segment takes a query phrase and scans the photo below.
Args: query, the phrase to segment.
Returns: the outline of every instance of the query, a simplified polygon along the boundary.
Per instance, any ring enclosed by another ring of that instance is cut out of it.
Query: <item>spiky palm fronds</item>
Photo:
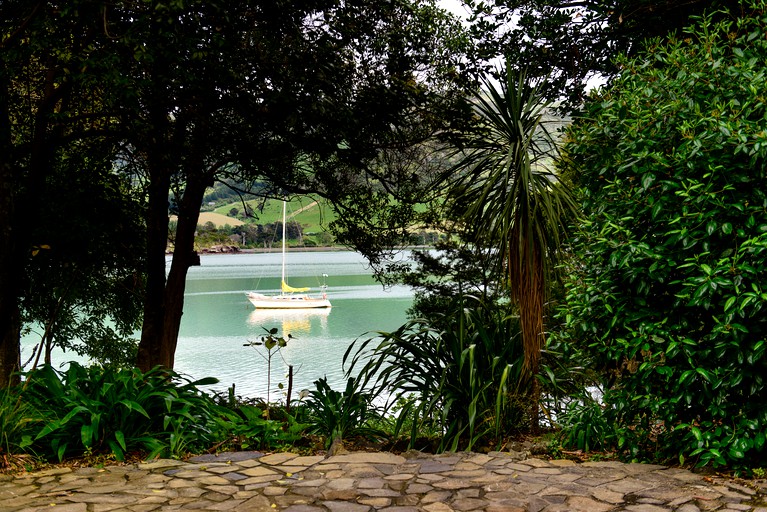
[[[524,73],[517,77],[508,72],[498,86],[489,79],[484,80],[485,89],[473,102],[479,129],[466,135],[463,148],[456,152],[458,161],[451,170],[451,204],[465,222],[475,228],[471,242],[495,248],[500,272],[505,272],[503,283],[519,310],[525,350],[525,366],[531,376],[537,372],[541,348],[544,342],[544,306],[549,283],[568,222],[577,214],[577,208],[570,193],[549,166],[556,154],[556,144],[543,119],[549,104],[542,100],[538,88],[528,85]]]

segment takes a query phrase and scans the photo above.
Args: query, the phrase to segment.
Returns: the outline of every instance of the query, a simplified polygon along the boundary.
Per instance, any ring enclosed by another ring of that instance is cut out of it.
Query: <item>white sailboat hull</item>
[[[260,309],[301,309],[330,308],[332,303],[326,298],[314,298],[307,295],[297,295],[291,294],[270,296],[253,292],[251,292],[246,295],[255,308]]]
[[[294,288],[288,285],[286,281],[286,239],[287,235],[286,230],[286,202],[283,200],[282,245],[282,263],[281,294],[272,296],[254,292],[247,293],[247,297],[256,309],[283,309],[291,310],[325,308],[330,308],[331,304],[324,292],[326,287],[323,282],[322,288],[323,292],[321,298],[314,298],[302,293],[309,290],[309,288]]]

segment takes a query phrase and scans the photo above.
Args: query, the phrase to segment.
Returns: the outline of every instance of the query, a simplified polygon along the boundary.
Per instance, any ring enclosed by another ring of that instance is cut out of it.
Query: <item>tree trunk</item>
[[[147,297],[145,302],[144,319],[138,357],[138,368],[145,372],[157,365],[170,369],[174,366],[175,354],[183,309],[186,276],[190,266],[199,265],[199,257],[194,251],[194,235],[196,230],[200,207],[209,179],[205,177],[199,177],[188,181],[180,204],[174,252],[166,281],[165,270],[165,249],[167,244],[168,228],[167,199],[169,188],[169,180],[157,180],[156,190],[150,190],[148,254]],[[159,191],[162,187],[167,187],[163,192]]]
[[[18,382],[18,377],[14,375],[20,368],[20,313],[18,307],[18,268],[15,261],[16,247],[13,228],[14,208],[14,199],[11,127],[6,93],[8,84],[4,79],[0,87],[0,388]]]
[[[173,367],[183,309],[186,276],[190,267],[199,265],[199,257],[194,250],[194,236],[196,231],[200,208],[207,185],[207,179],[196,178],[189,181],[185,189],[183,199],[180,205],[174,250],[172,261],[165,292],[165,315],[162,348],[163,364],[170,368]]]
[[[530,407],[531,431],[536,432],[539,427],[540,397],[541,392],[538,380],[541,352],[545,344],[545,334],[543,320],[545,298],[544,265],[542,258],[542,250],[538,242],[524,229],[529,221],[517,218],[509,243],[509,274],[511,298],[519,309],[524,358],[522,370],[524,377],[528,383],[530,394]]]
[[[10,385],[18,384],[19,380],[18,372],[20,368],[20,346],[19,313],[14,298],[9,301],[9,295],[14,295],[3,290],[0,306],[0,327],[2,338],[0,341],[0,389]]]
[[[166,283],[165,256],[168,234],[168,196],[170,189],[170,174],[163,166],[155,167],[150,160],[150,181],[148,197],[147,230],[147,278],[141,339],[139,344],[137,365],[144,373],[158,365],[163,365],[160,349],[162,341],[165,312],[165,289]]]
[[[19,383],[19,378],[17,373],[20,369],[20,312],[18,308],[18,298],[16,278],[11,255],[10,227],[5,225],[8,211],[6,192],[5,178],[0,170],[0,198],[0,232],[0,244],[3,248],[0,252],[0,388]]]

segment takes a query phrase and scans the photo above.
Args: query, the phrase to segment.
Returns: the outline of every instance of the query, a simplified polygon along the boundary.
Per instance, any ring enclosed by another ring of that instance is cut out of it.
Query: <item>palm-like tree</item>
[[[557,146],[543,120],[549,104],[543,100],[538,88],[528,84],[524,73],[516,77],[506,70],[498,86],[490,79],[484,79],[484,90],[472,102],[478,123],[477,129],[465,135],[460,149],[456,150],[457,163],[451,168],[450,192],[452,208],[463,221],[474,228],[470,242],[494,248],[499,270],[505,274],[500,281],[519,310],[525,357],[525,374],[533,378],[538,372],[541,349],[544,343],[544,306],[559,250],[567,225],[577,214],[577,207],[568,189],[551,169]]]

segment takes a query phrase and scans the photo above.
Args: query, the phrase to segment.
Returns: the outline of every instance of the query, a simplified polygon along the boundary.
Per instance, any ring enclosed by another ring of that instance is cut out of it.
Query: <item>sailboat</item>
[[[327,287],[324,283],[321,287],[322,292],[320,297],[311,297],[306,293],[311,289],[306,287],[296,288],[289,285],[286,281],[286,204],[287,202],[283,201],[282,246],[282,265],[281,290],[279,295],[267,295],[255,292],[246,293],[248,298],[255,308],[260,309],[300,309],[331,308],[331,303],[327,298],[326,291]],[[328,277],[324,273],[322,277]]]

